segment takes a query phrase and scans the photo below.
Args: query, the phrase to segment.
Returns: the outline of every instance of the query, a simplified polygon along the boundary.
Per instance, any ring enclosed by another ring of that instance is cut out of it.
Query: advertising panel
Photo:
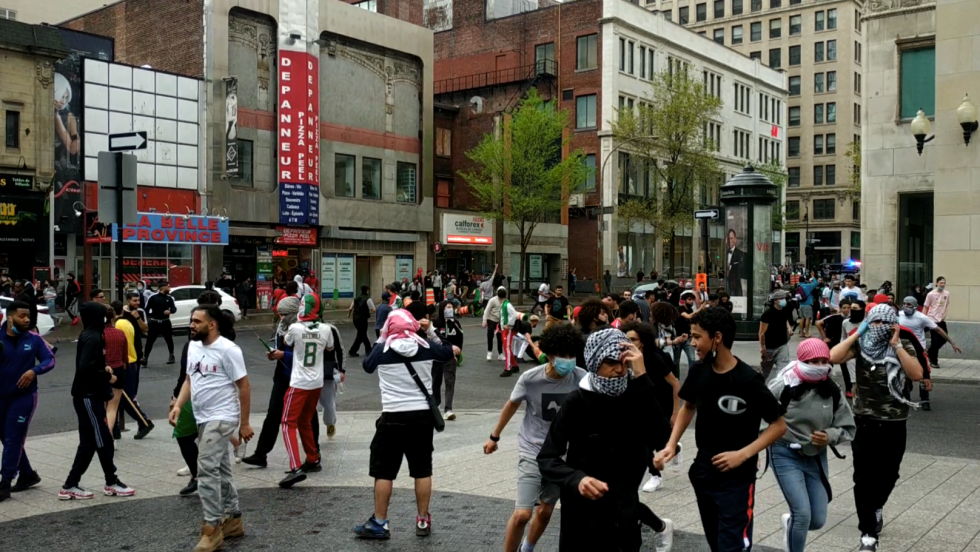
[[[317,228],[298,228],[278,226],[276,230],[279,235],[275,239],[276,244],[310,247],[317,247]]]
[[[319,81],[318,58],[303,51],[279,50],[278,126],[278,176],[280,199],[280,224],[291,225],[319,225]]]
[[[19,193],[15,195],[9,194],[0,194],[0,244],[7,245],[34,245],[38,243],[40,238],[41,224],[39,218],[43,212],[43,195],[39,193]]]
[[[442,222],[443,242],[449,244],[484,245],[488,246],[493,245],[493,221],[480,216],[448,214],[442,214]]]
[[[725,241],[725,286],[733,302],[738,298],[745,298],[748,292],[748,279],[751,268],[749,264],[750,260],[747,254],[745,245],[748,234],[748,212],[746,206],[732,206],[725,209],[726,230]]]
[[[405,279],[412,280],[413,276],[413,256],[397,256],[395,265],[396,271],[396,281],[402,282]]]
[[[220,217],[200,216],[192,215],[188,216],[153,213],[140,213],[136,222],[126,224],[123,230],[123,242],[163,243],[179,243],[209,245],[227,245],[229,241],[229,225],[228,220]],[[112,236],[116,235],[114,224]]]
[[[226,123],[225,127],[226,133],[225,172],[229,177],[237,177],[239,173],[238,138],[237,139],[238,111],[238,99],[237,95],[238,81],[236,77],[229,77],[225,80],[226,92],[225,96],[226,114]]]
[[[341,298],[353,298],[355,294],[355,259],[354,255],[337,255],[337,289]]]

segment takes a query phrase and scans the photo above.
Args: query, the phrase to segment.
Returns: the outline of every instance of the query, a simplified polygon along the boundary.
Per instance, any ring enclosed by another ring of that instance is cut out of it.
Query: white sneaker
[[[499,360],[503,361],[505,358],[504,354],[500,353],[499,355],[498,353],[498,360]]]
[[[784,532],[784,549],[786,552],[790,552],[790,547],[791,531],[790,533],[791,514],[787,513],[782,515],[781,519],[782,525]]]
[[[649,493],[656,492],[662,484],[662,476],[651,476],[651,477],[643,486],[641,491]]]
[[[177,471],[177,475],[180,476],[188,476],[190,475],[190,471],[189,467],[185,466]]]
[[[674,525],[671,519],[663,519],[665,526],[664,532],[656,532],[654,537],[655,541],[655,548],[656,552],[669,552],[672,548],[672,541]]]
[[[135,489],[130,488],[120,481],[117,480],[115,484],[104,487],[104,494],[107,496],[130,497],[135,494]]]
[[[87,500],[93,498],[94,494],[79,487],[73,487],[68,489],[64,488],[60,489],[58,496],[59,500]]]
[[[443,415],[444,420],[454,421],[456,418],[456,414],[452,411],[450,410],[445,412],[444,417]]]
[[[488,361],[492,361],[493,359],[493,355],[492,351],[490,352],[488,352],[487,355],[486,360]]]

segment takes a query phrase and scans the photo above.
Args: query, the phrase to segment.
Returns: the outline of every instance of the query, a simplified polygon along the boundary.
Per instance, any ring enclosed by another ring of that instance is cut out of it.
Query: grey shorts
[[[812,318],[813,314],[812,306],[808,305],[804,306],[800,306],[799,310],[802,318],[807,319]]]
[[[557,503],[560,496],[560,488],[554,484],[543,485],[537,461],[532,459],[521,457],[518,466],[517,497],[515,509],[520,510],[531,510],[538,503],[553,505]]]

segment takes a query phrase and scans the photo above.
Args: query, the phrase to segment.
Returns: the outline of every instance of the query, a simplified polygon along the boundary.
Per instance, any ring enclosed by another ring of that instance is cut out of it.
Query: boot
[[[223,543],[224,537],[220,527],[204,524],[202,524],[200,539],[192,552],[213,552],[219,548]]]
[[[220,528],[221,532],[225,538],[232,538],[244,536],[244,528],[242,515],[240,513],[234,516],[225,516],[222,521]]]

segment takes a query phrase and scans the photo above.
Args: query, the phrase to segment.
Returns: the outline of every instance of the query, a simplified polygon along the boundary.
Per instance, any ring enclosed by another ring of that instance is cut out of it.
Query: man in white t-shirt
[[[546,307],[551,298],[550,286],[548,282],[544,282],[539,286],[538,293],[538,297],[534,308],[537,308],[539,305],[546,313]]]
[[[853,300],[856,299],[862,301],[867,301],[866,295],[860,288],[856,286],[856,281],[854,275],[848,273],[844,278],[844,284],[840,291],[840,298],[849,297]]]
[[[324,354],[334,348],[333,332],[329,325],[319,323],[319,298],[312,294],[304,296],[297,318],[298,322],[290,325],[284,339],[286,346],[293,349],[284,360],[291,363],[290,384],[284,399],[285,405],[282,420],[282,431],[291,469],[278,485],[283,488],[289,488],[307,478],[306,474],[321,471],[319,450],[312,429],[312,422],[324,382]],[[297,441],[297,430],[306,456],[306,461],[301,464],[299,458],[299,449]]]
[[[224,539],[244,535],[243,521],[232,471],[233,460],[230,442],[236,430],[243,441],[250,441],[254,433],[249,423],[250,405],[250,386],[241,349],[231,341],[221,335],[219,328],[232,324],[216,306],[199,306],[191,312],[187,376],[169,415],[171,424],[176,424],[183,405],[190,399],[199,428],[198,489],[204,515],[200,540],[194,551],[209,552],[219,548]]]

